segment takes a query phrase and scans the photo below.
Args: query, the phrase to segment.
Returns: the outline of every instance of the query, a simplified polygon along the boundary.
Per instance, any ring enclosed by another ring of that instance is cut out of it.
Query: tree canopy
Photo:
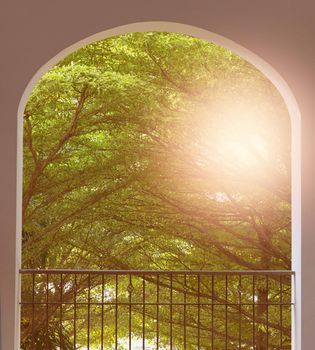
[[[229,50],[215,44],[182,34],[158,32],[126,34],[92,43],[72,53],[42,76],[29,98],[24,114],[23,211],[23,268],[72,267],[104,269],[187,269],[193,270],[248,269],[291,269],[291,182],[290,119],[285,105],[277,89],[258,69]]]

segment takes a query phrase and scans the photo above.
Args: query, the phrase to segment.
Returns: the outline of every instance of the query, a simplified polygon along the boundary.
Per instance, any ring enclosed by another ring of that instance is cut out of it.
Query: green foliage
[[[274,86],[253,66],[228,50],[215,44],[181,34],[152,32],[127,34],[93,43],[73,53],[51,69],[41,78],[31,94],[25,110],[24,123],[23,265],[27,268],[61,267],[65,268],[132,269],[290,269],[290,119],[282,99]],[[246,154],[233,152],[240,142],[247,146]],[[265,146],[262,153],[254,142],[258,139]]]

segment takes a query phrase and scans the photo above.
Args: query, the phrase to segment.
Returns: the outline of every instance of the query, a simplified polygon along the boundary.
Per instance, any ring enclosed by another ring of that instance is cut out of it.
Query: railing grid
[[[163,271],[129,270],[39,270],[20,270],[22,283],[21,306],[21,349],[25,350],[32,349],[61,350],[76,349],[131,349],[135,350],[146,349],[178,349],[230,350],[234,349],[269,350],[291,349],[291,310],[294,305],[291,299],[294,272],[288,271]]]

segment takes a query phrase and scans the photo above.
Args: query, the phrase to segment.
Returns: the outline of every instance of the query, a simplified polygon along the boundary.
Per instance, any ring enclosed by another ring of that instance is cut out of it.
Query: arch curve
[[[225,37],[201,28],[181,23],[153,21],[154,22],[138,22],[120,26],[97,33],[75,43],[60,52],[42,66],[38,70],[25,88],[18,107],[17,174],[17,231],[16,235],[17,239],[17,254],[18,260],[21,255],[21,231],[22,185],[23,141],[22,135],[23,131],[23,113],[29,96],[38,81],[44,73],[68,55],[82,47],[93,42],[110,37],[133,32],[158,31],[173,32],[193,36],[217,44],[230,50],[246,60],[258,69],[272,82],[279,92],[286,104],[291,120],[291,145],[292,201],[292,270],[296,271],[295,286],[295,300],[296,306],[293,314],[292,327],[292,349],[297,350],[301,349],[301,341],[300,337],[301,331],[301,242],[301,174],[301,158],[300,153],[301,145],[300,128],[301,118],[300,111],[296,100],[290,88],[283,77],[269,64],[262,58],[251,51],[231,40]],[[20,268],[20,261],[17,261],[17,268]]]

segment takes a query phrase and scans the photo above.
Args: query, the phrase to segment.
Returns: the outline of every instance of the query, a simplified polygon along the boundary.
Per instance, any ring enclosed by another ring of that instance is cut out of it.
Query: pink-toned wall
[[[21,97],[26,86],[38,69],[63,49],[91,35],[117,26],[135,22],[164,21],[184,23],[205,29],[230,39],[250,50],[267,62],[284,78],[291,89],[298,103],[302,118],[302,256],[302,348],[297,350],[315,350],[314,332],[315,327],[315,240],[315,2],[303,0],[168,0],[94,0],[89,2],[81,0],[32,0],[24,1],[1,1],[1,46],[0,56],[1,64],[0,165],[0,258],[1,350],[18,350],[14,345],[14,322],[16,263],[16,192],[17,110]]]

